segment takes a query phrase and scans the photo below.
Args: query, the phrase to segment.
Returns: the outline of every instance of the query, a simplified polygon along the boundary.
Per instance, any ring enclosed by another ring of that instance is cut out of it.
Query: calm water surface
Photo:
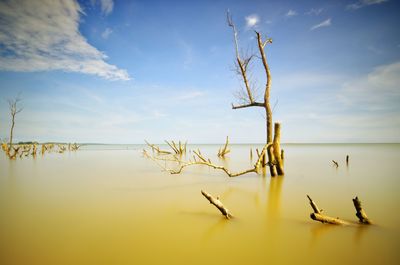
[[[221,172],[202,167],[193,167],[178,176],[162,172],[153,161],[141,157],[140,146],[85,146],[81,151],[62,154],[49,154],[42,157],[10,161],[0,153],[0,264],[10,265],[113,264],[340,264],[400,264],[400,216],[399,201],[400,144],[358,144],[354,145],[284,145],[286,176],[273,178],[250,174],[231,179]],[[359,196],[368,215],[377,225],[345,227],[325,225],[309,219],[310,208],[305,194],[310,195],[327,214],[356,222],[355,212],[351,198]],[[250,167],[249,145],[234,145],[228,158],[224,160],[216,159],[217,145],[202,145],[200,149],[216,163],[226,165],[234,171]],[[236,218],[226,221],[220,214],[200,193],[201,188],[220,198]],[[351,157],[349,166],[344,165],[347,153]],[[332,167],[332,158],[340,163],[338,168]]]

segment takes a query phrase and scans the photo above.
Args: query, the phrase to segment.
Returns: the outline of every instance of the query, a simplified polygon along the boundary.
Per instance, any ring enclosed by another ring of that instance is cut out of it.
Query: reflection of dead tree
[[[202,195],[212,204],[228,219],[232,218],[233,217],[229,212],[228,210],[222,203],[219,199],[219,197],[215,198],[213,196],[206,192],[202,190],[201,191]]]
[[[260,154],[256,162],[253,167],[239,172],[232,172],[227,168],[223,166],[214,164],[210,159],[205,157],[201,154],[200,150],[193,150],[194,155],[192,159],[187,160],[183,160],[179,157],[177,155],[165,157],[161,157],[154,155],[149,154],[146,150],[143,150],[143,155],[157,163],[164,170],[172,174],[179,174],[187,167],[197,165],[202,165],[210,167],[224,172],[230,177],[235,177],[249,173],[253,172],[258,174],[260,168],[264,166],[262,162],[265,155],[267,151],[272,145],[272,143],[265,145]],[[177,164],[177,168],[173,169],[167,167],[166,162],[174,162]],[[160,150],[157,146],[148,143],[149,146],[153,148],[153,150]],[[161,161],[165,162],[164,165],[159,162]]]
[[[271,74],[264,49],[266,45],[272,43],[272,39],[268,38],[263,41],[260,33],[256,31],[257,42],[259,53],[266,75],[266,82],[264,94],[264,102],[257,102],[254,97],[255,88],[250,84],[248,76],[248,67],[254,56],[248,56],[242,59],[239,51],[239,47],[236,28],[232,19],[228,11],[227,18],[228,25],[233,29],[236,58],[236,66],[238,74],[241,76],[245,87],[245,92],[242,98],[243,103],[240,105],[232,105],[232,109],[238,109],[252,107],[261,107],[265,109],[266,117],[266,143],[273,143],[272,122],[272,111],[270,103]],[[275,136],[278,140],[274,141],[276,144],[270,146],[267,151],[268,158],[271,176],[280,175],[284,175],[283,162],[281,158],[281,154],[279,138],[280,134],[280,124],[275,125]]]
[[[223,157],[230,152],[230,149],[228,148],[229,140],[228,135],[226,138],[226,142],[224,146],[223,147],[219,149],[218,153],[218,157],[224,158]]]
[[[9,145],[9,149],[7,150],[11,150],[13,143],[13,132],[15,124],[15,116],[22,111],[22,108],[19,108],[18,105],[21,99],[20,100],[19,96],[14,99],[9,99],[8,101],[11,117],[11,125],[10,132]]]
[[[328,216],[322,214],[323,209],[319,209],[315,202],[307,195],[310,204],[314,212],[310,214],[311,219],[324,223],[334,224],[339,225],[350,225],[350,223],[341,219]],[[365,212],[361,207],[361,203],[358,198],[359,197],[355,197],[353,200],[354,206],[356,210],[356,215],[359,219],[360,224],[372,224],[371,220],[368,218]]]

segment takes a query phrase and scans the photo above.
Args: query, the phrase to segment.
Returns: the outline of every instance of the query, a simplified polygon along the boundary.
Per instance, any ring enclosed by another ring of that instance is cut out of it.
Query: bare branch
[[[273,145],[270,143],[265,145],[258,159],[252,168],[248,169],[238,172],[232,172],[224,166],[213,164],[211,160],[206,158],[201,154],[200,150],[195,150],[192,152],[196,155],[192,158],[195,160],[191,161],[192,160],[186,161],[182,160],[176,156],[174,156],[172,162],[175,162],[180,166],[176,169],[169,169],[165,166],[161,165],[157,160],[160,160],[155,157],[150,155],[149,153],[144,150],[143,153],[144,156],[151,159],[155,162],[166,171],[167,171],[171,174],[180,174],[184,168],[195,165],[202,165],[210,167],[214,169],[221,170],[225,172],[229,177],[235,177],[249,173],[253,172],[257,174],[259,169],[262,165],[262,158],[265,154],[267,150]],[[156,147],[150,144],[149,147]],[[164,159],[159,159],[162,160]],[[168,160],[163,160],[166,161]]]
[[[232,109],[237,109],[251,107],[264,107],[264,104],[262,103],[256,102],[252,102],[254,103],[247,104],[236,106],[232,104]]]
[[[230,152],[229,147],[228,149],[229,139],[227,135],[226,140],[226,142],[223,148],[220,148],[217,155],[219,156],[217,157],[223,157]]]

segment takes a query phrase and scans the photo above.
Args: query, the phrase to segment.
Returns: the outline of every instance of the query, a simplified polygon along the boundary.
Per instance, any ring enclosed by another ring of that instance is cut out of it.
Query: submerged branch
[[[228,210],[222,203],[219,199],[219,197],[215,198],[213,196],[206,192],[202,190],[201,191],[202,195],[212,204],[228,219],[232,218],[233,217],[229,212]]]
[[[351,224],[347,222],[338,218],[331,217],[326,215],[322,214],[322,210],[318,208],[318,207],[314,201],[313,201],[309,195],[307,195],[308,198],[311,206],[314,212],[310,214],[310,218],[316,221],[323,222],[321,223],[326,223],[338,225],[348,225]]]
[[[159,158],[151,155],[145,150],[143,150],[143,155],[148,158],[149,158],[155,162],[164,170],[172,174],[179,174],[187,167],[197,165],[201,165],[210,167],[214,169],[222,171],[230,177],[235,177],[254,172],[254,173],[258,173],[260,167],[263,166],[262,160],[266,152],[272,145],[272,142],[264,146],[256,162],[253,167],[242,171],[236,172],[232,172],[227,168],[223,166],[214,164],[210,159],[205,157],[201,154],[200,150],[193,150],[194,155],[192,160],[182,160],[177,156],[166,158]],[[177,163],[179,166],[175,169],[168,168],[167,165],[162,165],[159,160],[167,162],[168,161]],[[159,148],[156,146],[151,144],[147,144],[151,147],[157,149]]]

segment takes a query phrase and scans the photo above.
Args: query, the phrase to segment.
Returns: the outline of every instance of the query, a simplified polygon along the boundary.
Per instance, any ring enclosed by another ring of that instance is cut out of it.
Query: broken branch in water
[[[333,160],[332,161],[337,168],[339,165],[337,161]]]
[[[338,225],[349,225],[349,223],[345,221],[338,218],[331,217],[326,215],[322,214],[322,210],[318,208],[316,204],[311,198],[308,194],[307,196],[308,197],[311,207],[312,207],[314,212],[310,214],[311,219],[324,223],[326,223]]]
[[[206,192],[202,190],[201,191],[202,195],[212,204],[228,219],[232,218],[233,217],[229,212],[228,210],[222,203],[219,199],[219,197],[215,198],[213,196]]]
[[[352,199],[354,206],[356,210],[356,215],[358,218],[360,223],[365,224],[372,224],[372,222],[367,216],[361,205],[361,201],[359,200],[357,196],[353,199]]]
[[[183,145],[180,140],[177,145],[172,139],[171,143],[165,140],[165,141],[171,148],[175,153],[176,154],[180,155],[186,153],[186,147],[187,143],[186,141]]]
[[[157,146],[153,144],[151,144],[145,140],[144,140],[147,145],[151,148],[153,152],[156,152],[158,154],[171,154],[171,152],[163,150],[162,150]]]
[[[220,148],[218,152],[218,157],[224,158],[223,157],[230,152],[229,147],[228,149],[229,140],[227,135],[226,140],[226,142],[223,148]]]

